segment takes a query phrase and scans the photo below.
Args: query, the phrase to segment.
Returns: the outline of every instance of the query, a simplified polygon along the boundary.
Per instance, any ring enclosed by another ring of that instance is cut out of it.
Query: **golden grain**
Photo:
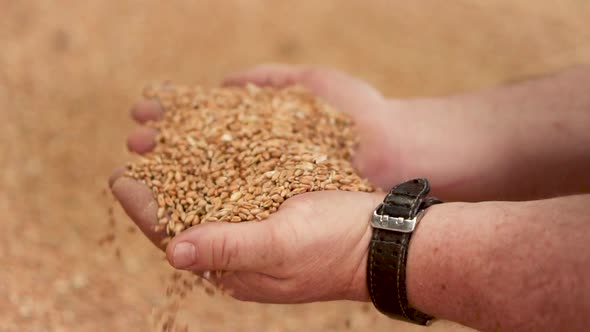
[[[350,119],[298,87],[280,89],[262,88],[251,85],[241,88],[222,88],[207,90],[202,88],[174,87],[168,83],[146,89],[145,97],[158,100],[165,109],[164,119],[147,124],[159,131],[155,149],[134,163],[129,163],[126,174],[146,184],[154,192],[158,206],[157,215],[159,228],[165,229],[168,236],[172,237],[198,223],[218,221],[237,222],[267,219],[287,198],[310,191],[329,190],[374,191],[374,186],[357,175],[350,162],[356,143]]]

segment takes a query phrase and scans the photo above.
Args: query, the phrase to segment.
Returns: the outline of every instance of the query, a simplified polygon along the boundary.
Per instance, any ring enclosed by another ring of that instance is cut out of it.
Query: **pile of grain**
[[[215,221],[238,222],[264,219],[277,210],[284,200],[301,193],[324,190],[373,191],[373,186],[357,175],[350,162],[356,143],[352,123],[349,117],[337,111],[302,88],[292,87],[283,89],[261,88],[250,85],[243,88],[233,87],[211,89],[180,87],[164,84],[145,88],[144,97],[158,100],[165,110],[163,119],[147,124],[159,131],[156,148],[136,162],[128,164],[126,175],[145,183],[153,191],[158,203],[159,228],[172,237],[195,224]]]

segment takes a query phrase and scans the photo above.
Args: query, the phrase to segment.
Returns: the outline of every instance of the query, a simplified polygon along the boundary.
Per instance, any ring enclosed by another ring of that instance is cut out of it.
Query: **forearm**
[[[587,249],[588,235],[590,231],[590,218],[587,212],[590,195],[583,195],[547,200],[518,203],[497,202],[483,203],[449,203],[430,207],[411,239],[407,267],[407,285],[409,301],[415,307],[434,316],[451,320],[485,331],[553,331],[562,330],[573,331],[582,330],[586,327],[585,318],[590,312],[590,280],[586,277],[590,272],[590,253]]]
[[[437,191],[433,193],[447,199],[475,201],[502,199],[514,200],[539,198],[563,194],[581,193],[590,191],[590,124],[590,66],[572,70],[550,77],[472,94],[447,98],[414,100],[409,102],[413,111],[400,115],[406,126],[406,136],[413,138],[413,144],[409,144],[402,155],[411,156],[404,164],[413,163],[405,177],[428,176]],[[432,160],[439,162],[433,166]]]

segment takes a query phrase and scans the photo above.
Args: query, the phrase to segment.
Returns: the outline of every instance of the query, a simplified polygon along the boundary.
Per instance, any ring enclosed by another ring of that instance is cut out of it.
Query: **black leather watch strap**
[[[374,304],[378,310],[387,315],[399,319],[404,319],[424,326],[434,318],[409,306],[406,293],[406,263],[408,246],[412,233],[407,233],[384,229],[374,228],[369,251],[367,271],[367,280],[369,293]],[[426,197],[430,189],[427,179],[415,179],[393,187],[376,211],[377,215],[408,219],[416,218],[418,212],[434,204],[441,203],[436,199]]]

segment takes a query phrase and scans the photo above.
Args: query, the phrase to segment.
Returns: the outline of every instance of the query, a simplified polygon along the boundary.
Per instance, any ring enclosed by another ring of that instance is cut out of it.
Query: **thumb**
[[[260,271],[271,265],[279,263],[281,258],[281,252],[274,224],[268,220],[262,222],[226,223],[208,223],[195,226],[173,238],[167,248],[167,259],[173,267],[195,272],[214,271]]]

